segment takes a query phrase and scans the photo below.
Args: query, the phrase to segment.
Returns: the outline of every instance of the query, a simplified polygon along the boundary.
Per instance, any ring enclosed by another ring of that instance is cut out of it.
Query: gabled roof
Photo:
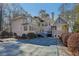
[[[44,22],[44,20],[43,20],[39,17],[38,16],[34,16],[34,18],[39,18],[37,19],[41,22]]]
[[[59,16],[55,22],[54,25],[57,24],[67,24],[67,23],[66,19],[63,18]]]
[[[16,16],[18,17],[14,17],[13,20],[13,21],[21,19],[26,19],[26,17],[24,16]]]

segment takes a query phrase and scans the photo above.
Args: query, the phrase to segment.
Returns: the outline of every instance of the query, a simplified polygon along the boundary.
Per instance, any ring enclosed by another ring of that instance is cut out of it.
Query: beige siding
[[[29,32],[33,32],[35,31],[30,31],[29,29],[29,25],[27,25],[27,29],[28,30],[24,31],[24,26],[22,25],[23,23],[23,19],[18,19],[12,22],[12,32],[14,32],[18,34],[18,35],[22,35],[23,33],[27,34]]]
[[[21,23],[22,25],[22,20],[20,19],[18,20],[13,21],[12,26],[12,32],[14,32],[18,34],[18,35],[22,33],[21,31],[23,30],[22,27]]]

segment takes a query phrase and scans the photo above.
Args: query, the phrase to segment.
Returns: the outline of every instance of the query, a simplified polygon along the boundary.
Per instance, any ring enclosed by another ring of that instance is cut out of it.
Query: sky
[[[46,10],[47,13],[50,14],[51,14],[53,11],[56,19],[57,17],[60,12],[59,8],[61,5],[61,3],[24,3],[20,5],[23,7],[24,11],[25,10],[30,14],[33,16],[38,16],[39,14],[39,12],[41,9]]]

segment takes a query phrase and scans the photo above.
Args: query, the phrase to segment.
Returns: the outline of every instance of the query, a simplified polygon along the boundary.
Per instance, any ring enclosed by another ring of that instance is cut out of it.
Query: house
[[[52,32],[54,36],[57,36],[61,34],[61,33],[68,32],[68,26],[67,21],[60,16],[59,16],[55,22],[54,23],[52,27]]]
[[[43,24],[44,22],[44,26],[48,26],[50,24],[51,20],[50,16],[45,10],[41,10],[39,13],[39,17],[44,21]]]
[[[12,22],[12,32],[19,34],[17,35],[22,35],[23,33],[27,34],[28,32],[32,32],[37,33],[44,32],[45,28],[47,25],[46,26],[44,20],[43,20],[39,17],[38,16],[30,17],[32,16],[28,17],[19,16],[15,18],[14,18]]]
[[[32,22],[30,23],[31,27],[30,27],[32,32],[33,31],[36,33],[40,32],[42,30],[41,26],[42,22],[42,19],[40,17],[36,16],[35,16],[32,18]]]
[[[52,20],[49,15],[50,14],[46,13],[44,10],[40,12],[38,16],[32,16],[29,14],[28,13],[24,14],[25,13],[21,14],[16,13],[18,14],[14,14],[13,19],[12,17],[11,28],[10,30],[14,33],[17,33],[17,35],[21,35],[20,36],[25,33],[26,34],[30,32],[38,33],[46,31],[46,29],[45,31],[46,27],[47,27],[52,23],[51,19]],[[43,14],[42,15],[42,13],[43,13]]]
[[[31,21],[31,18],[33,17],[29,16],[17,16],[19,17],[15,17],[12,22],[12,32],[19,34],[17,35],[22,35],[24,33],[28,33],[30,30],[30,25],[29,25]]]

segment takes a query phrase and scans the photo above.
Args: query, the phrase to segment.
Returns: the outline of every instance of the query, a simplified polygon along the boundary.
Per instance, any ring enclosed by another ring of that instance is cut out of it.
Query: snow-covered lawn
[[[72,54],[67,50],[67,47],[64,47],[60,41],[61,40],[59,40],[55,38],[35,38],[37,39],[28,40],[24,40],[18,41],[14,40],[12,41],[0,42],[0,56],[56,56],[63,55],[61,56],[65,55],[63,56],[70,55]]]

